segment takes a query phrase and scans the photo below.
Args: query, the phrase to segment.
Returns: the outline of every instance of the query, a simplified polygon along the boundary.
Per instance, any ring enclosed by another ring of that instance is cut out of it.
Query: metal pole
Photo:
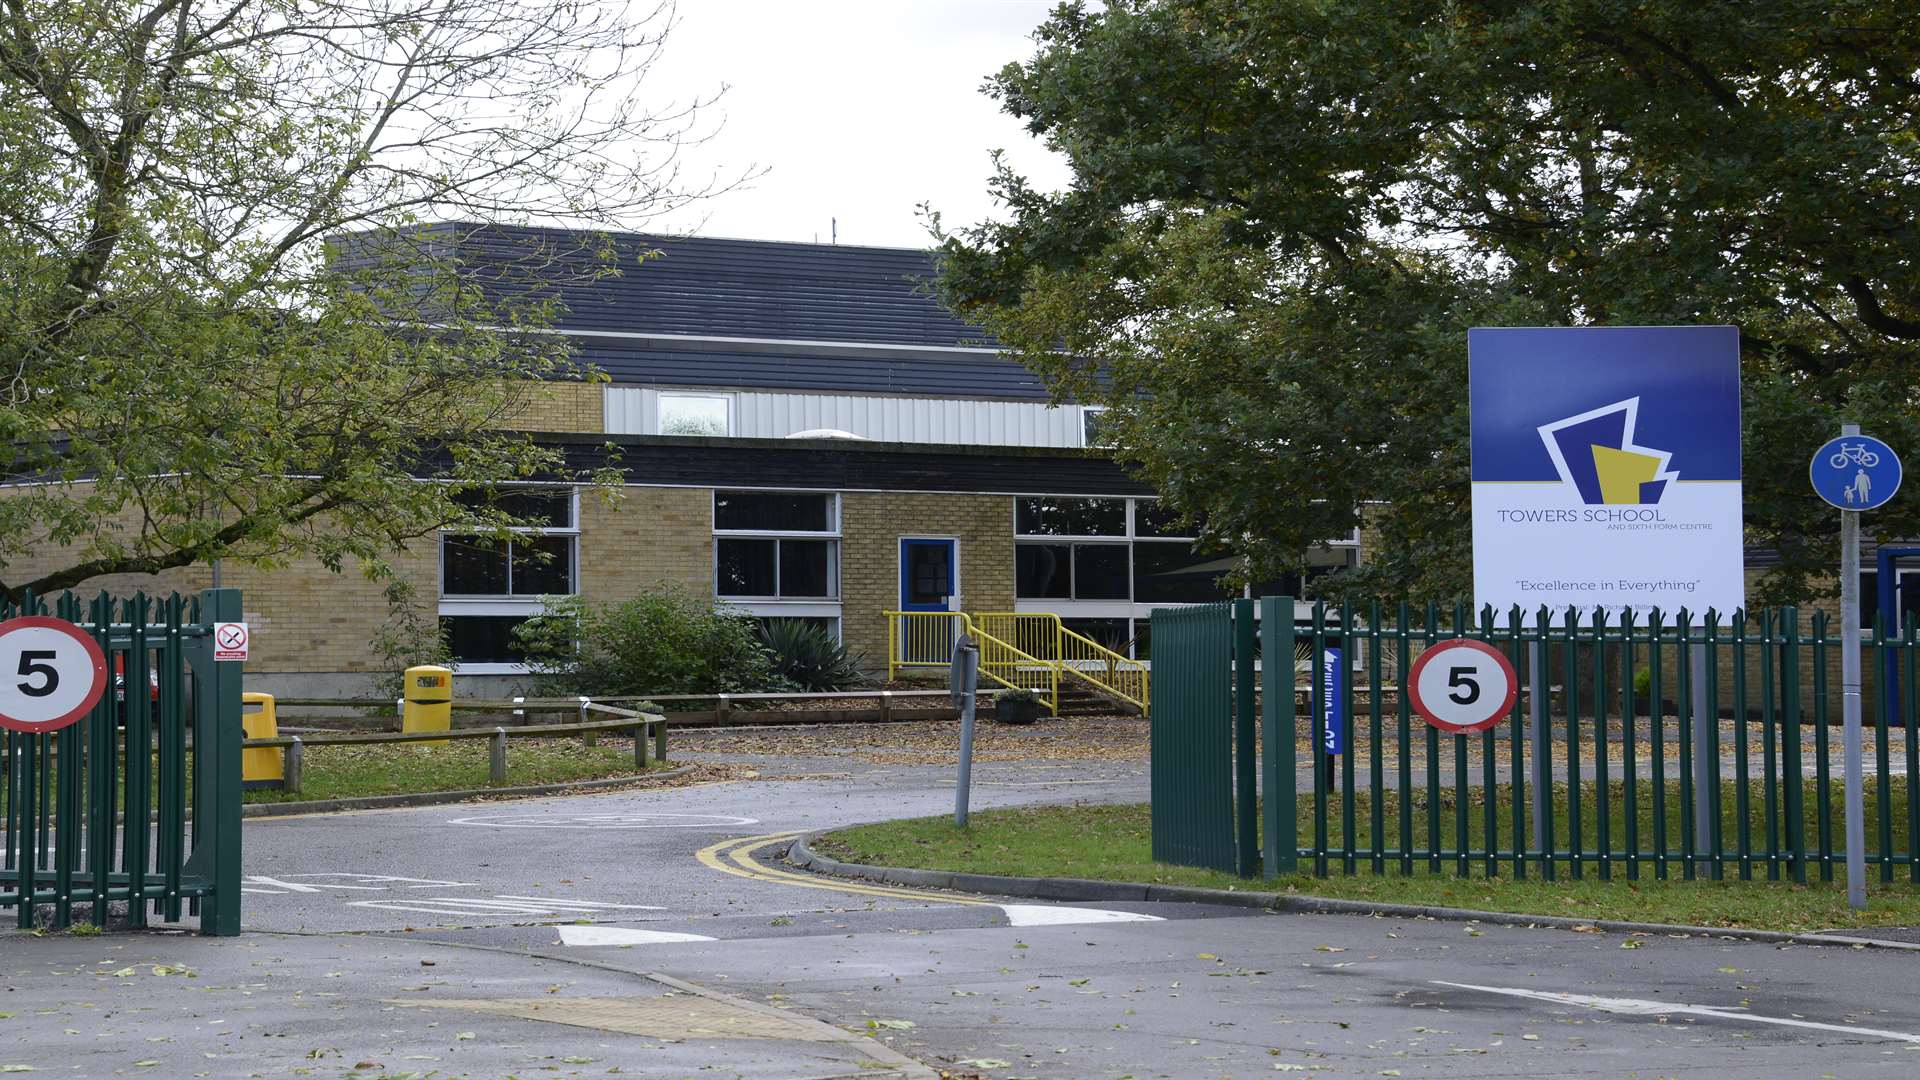
[[[1532,758],[1532,779],[1531,805],[1533,848],[1541,854],[1542,862],[1551,860],[1546,834],[1552,777],[1551,748],[1547,697],[1545,630],[1548,620],[1544,616],[1538,619],[1539,638],[1531,646],[1530,698],[1530,735]]]
[[[1710,789],[1714,772],[1710,757],[1717,754],[1714,736],[1718,718],[1708,714],[1708,690],[1717,673],[1708,669],[1707,648],[1704,642],[1690,644],[1692,739],[1694,849],[1698,857],[1709,860],[1712,855],[1712,793]]]
[[[1864,828],[1862,782],[1862,766],[1859,562],[1859,511],[1841,511],[1841,534],[1842,551],[1841,582],[1844,820],[1847,873],[1847,894],[1849,909],[1858,910],[1865,908]],[[1841,436],[1858,436],[1861,430],[1855,423],[1843,425]]]
[[[967,826],[977,693],[978,649],[970,644],[963,644],[956,655],[957,692],[961,695],[961,735],[956,786],[955,823],[958,828]]]

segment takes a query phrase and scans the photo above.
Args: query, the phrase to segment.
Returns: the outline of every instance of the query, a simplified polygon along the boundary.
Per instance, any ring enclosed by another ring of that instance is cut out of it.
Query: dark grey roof
[[[558,319],[562,329],[606,332],[884,344],[929,347],[992,347],[984,332],[952,316],[926,290],[936,270],[931,253],[919,250],[641,234],[612,234],[552,229],[447,223],[425,230],[438,249],[458,251],[463,263],[495,288],[557,299],[564,308]],[[611,266],[619,273],[593,280],[595,270]]]

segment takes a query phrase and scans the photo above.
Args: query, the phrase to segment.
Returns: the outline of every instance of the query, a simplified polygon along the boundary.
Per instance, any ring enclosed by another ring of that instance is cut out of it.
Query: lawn
[[[496,786],[517,787],[636,775],[630,745],[583,746],[578,739],[509,739],[506,785],[490,784],[488,740],[455,740],[442,745],[380,744],[334,746],[310,745],[305,750],[303,786],[298,795],[271,789],[248,790],[244,795],[247,803],[300,801],[485,788]]]
[[[1483,863],[1472,863],[1469,876],[1459,876],[1450,860],[1437,873],[1423,860],[1406,876],[1395,862],[1377,876],[1363,857],[1349,876],[1335,858],[1325,880],[1303,873],[1277,879],[1243,879],[1214,871],[1156,863],[1151,858],[1150,810],[1147,805],[1077,805],[978,812],[967,830],[957,829],[946,816],[876,824],[836,832],[818,841],[817,850],[846,861],[1011,876],[1058,876],[1281,892],[1389,903],[1429,905],[1568,917],[1794,931],[1880,925],[1920,924],[1920,884],[1872,882],[1866,910],[1850,912],[1838,883],[1798,885],[1763,880],[1692,881],[1655,879],[1649,866],[1638,881],[1628,881],[1619,869],[1613,881],[1601,881],[1590,866],[1584,880],[1542,881],[1535,871],[1525,880],[1485,875]],[[1312,837],[1311,816],[1302,813],[1302,837]],[[1398,827],[1388,813],[1388,836]]]

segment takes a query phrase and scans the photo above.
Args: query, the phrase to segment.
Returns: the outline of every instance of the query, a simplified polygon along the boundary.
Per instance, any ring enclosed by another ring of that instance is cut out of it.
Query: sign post
[[[965,827],[968,822],[971,768],[976,711],[979,650],[965,634],[957,635],[950,667],[950,696],[960,711],[961,731],[956,788],[954,820],[957,827]]]
[[[1819,447],[1809,464],[1809,477],[1817,495],[1841,511],[1841,583],[1844,821],[1849,908],[1857,910],[1865,907],[1864,828],[1863,812],[1859,565],[1859,513],[1885,505],[1897,492],[1902,476],[1902,465],[1893,450],[1880,440],[1861,435],[1858,424],[1845,424],[1841,436]]]
[[[1738,330],[1733,326],[1482,328],[1469,330],[1474,606],[1502,613],[1516,606],[1531,619],[1546,611],[1536,630],[1559,624],[1570,610],[1587,619],[1595,613],[1675,616],[1683,608],[1697,618],[1712,609],[1726,616],[1745,606]],[[1535,847],[1545,852],[1546,804],[1552,779],[1549,650],[1538,640],[1529,649],[1529,730]],[[1695,747],[1715,718],[1705,716],[1705,646],[1693,650]],[[1693,762],[1696,798],[1706,791],[1713,763],[1696,751]],[[1704,828],[1710,815],[1696,814],[1696,829]]]

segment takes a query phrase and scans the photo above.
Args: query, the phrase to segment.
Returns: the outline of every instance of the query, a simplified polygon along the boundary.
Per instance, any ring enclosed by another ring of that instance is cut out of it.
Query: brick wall
[[[1013,498],[1009,496],[885,493],[849,493],[842,497],[842,550],[843,636],[849,646],[866,654],[870,665],[884,665],[887,635],[883,611],[898,607],[899,600],[899,541],[904,537],[958,537],[960,603],[967,612],[1014,610]]]
[[[599,383],[558,381],[538,384],[530,389],[527,404],[510,420],[510,426],[523,430],[541,432],[574,432],[599,433],[604,431],[603,385]]]
[[[625,600],[662,580],[684,585],[702,595],[711,596],[713,567],[712,491],[705,488],[636,488],[624,488],[611,504],[593,491],[583,491],[580,498],[580,556],[579,587],[583,596],[596,602]]]

